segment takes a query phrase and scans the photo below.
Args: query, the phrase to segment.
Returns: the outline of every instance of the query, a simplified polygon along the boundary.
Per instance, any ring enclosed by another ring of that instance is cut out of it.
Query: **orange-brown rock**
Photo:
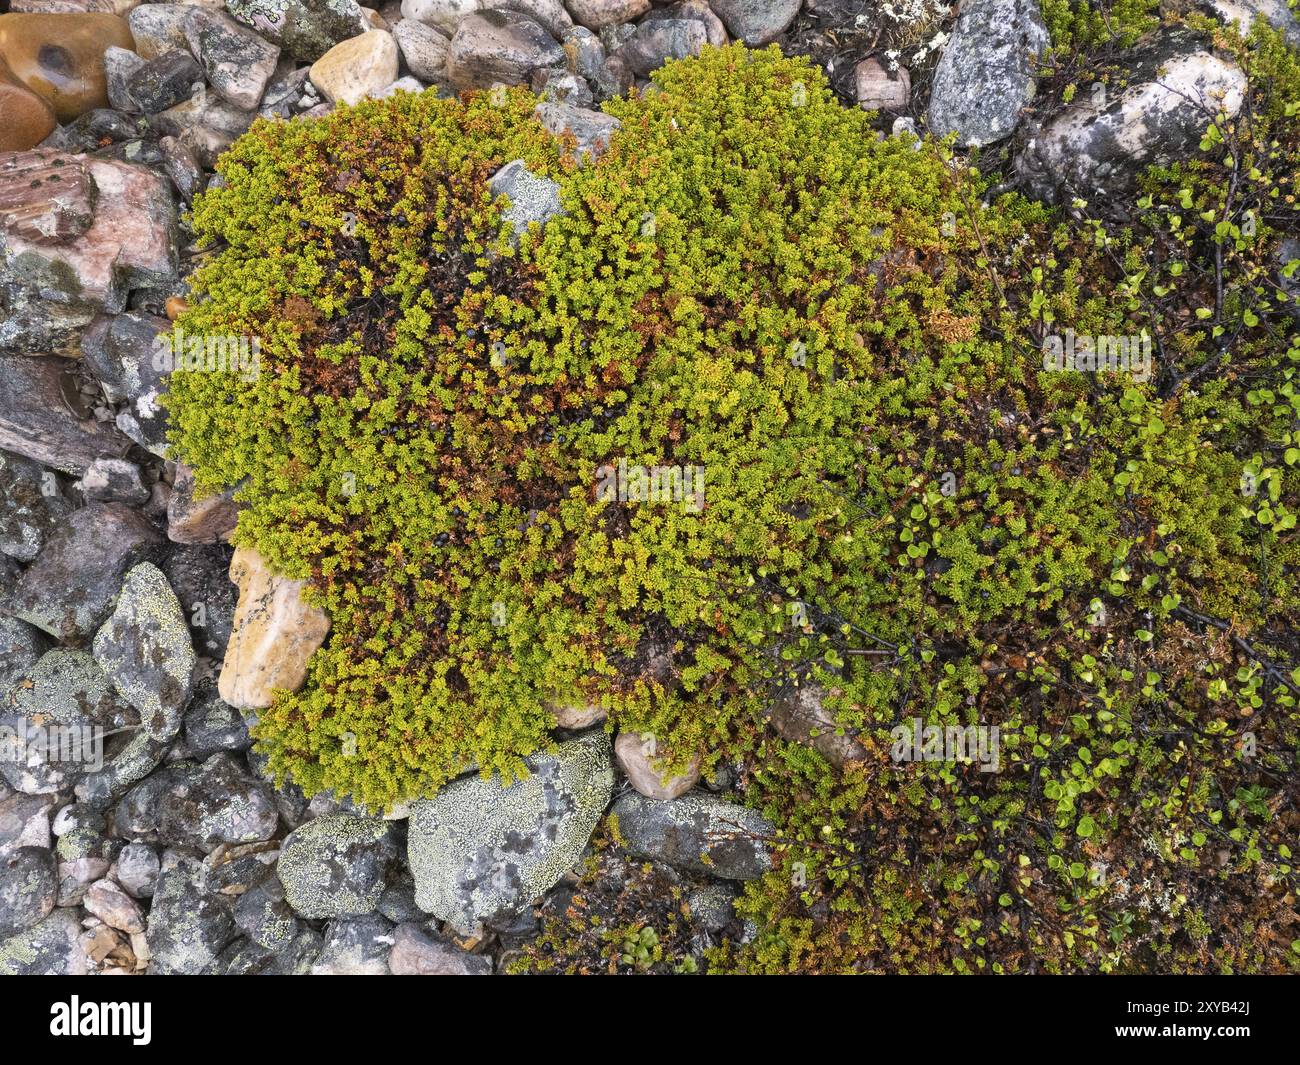
[[[242,547],[235,551],[230,567],[230,579],[240,588],[234,623],[218,684],[220,697],[238,709],[262,709],[271,705],[276,690],[296,691],[305,683],[310,656],[321,646],[330,628],[330,618],[324,611],[302,601],[303,580],[291,580],[273,573],[254,549]]]
[[[0,151],[24,151],[37,145],[55,129],[57,122],[53,109],[40,97],[29,89],[13,74],[0,55]]]
[[[134,40],[126,21],[112,14],[93,12],[76,14],[9,13],[0,16],[0,53],[17,79],[51,105],[60,122],[68,122],[91,110],[109,106],[103,52],[109,45],[133,50]]]

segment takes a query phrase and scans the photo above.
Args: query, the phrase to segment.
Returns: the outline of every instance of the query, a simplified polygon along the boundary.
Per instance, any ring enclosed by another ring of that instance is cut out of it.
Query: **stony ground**
[[[299,586],[269,573],[255,553],[227,545],[237,514],[229,496],[196,500],[189,471],[166,458],[165,365],[156,342],[185,303],[185,277],[198,255],[187,238],[183,213],[222,153],[258,116],[288,120],[393,92],[528,85],[541,96],[544,122],[597,153],[610,129],[599,102],[642,86],[662,63],[738,38],[815,58],[845,102],[878,111],[881,132],[955,134],[960,146],[998,146],[1009,176],[1050,200],[1064,177],[1083,190],[1189,149],[1196,103],[1240,104],[1242,72],[1185,36],[1159,33],[1135,47],[1124,95],[1054,106],[1039,93],[1035,58],[1049,43],[1037,0],[967,0],[957,9],[937,0],[565,0],[405,0],[369,10],[352,0],[207,0],[197,5],[108,0],[12,0],[0,26],[0,743],[0,973],[498,973],[538,935],[538,915],[571,905],[584,852],[616,813],[619,839],[603,849],[599,875],[616,884],[650,858],[656,876],[689,903],[688,949],[752,934],[730,911],[737,885],[767,869],[769,825],[745,807],[738,779],[661,778],[639,736],[607,737],[591,707],[557,707],[559,749],[534,759],[532,777],[509,788],[470,774],[430,800],[374,818],[338,796],[312,798],[268,780],[247,731],[274,689],[301,686],[309,656],[328,636],[329,618],[301,601]],[[1300,40],[1295,18],[1276,0],[1215,0],[1207,9],[1228,17],[1258,11]],[[786,707],[776,725],[791,739],[809,739],[818,707]],[[53,738],[104,740],[81,751],[50,749]],[[498,175],[522,203],[519,173]],[[626,945],[631,966],[644,944]]]

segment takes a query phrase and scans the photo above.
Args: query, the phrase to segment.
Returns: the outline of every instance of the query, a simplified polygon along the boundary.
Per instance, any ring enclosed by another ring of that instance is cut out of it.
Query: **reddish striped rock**
[[[117,161],[43,150],[20,153],[0,153],[0,351],[77,353],[80,330],[101,312],[120,313],[135,287],[168,287],[176,278],[175,209],[168,181],[144,167]]]

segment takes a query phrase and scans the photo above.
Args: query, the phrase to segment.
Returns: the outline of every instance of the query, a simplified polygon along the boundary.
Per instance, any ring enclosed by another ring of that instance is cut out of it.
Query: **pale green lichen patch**
[[[160,569],[145,561],[129,570],[114,612],[94,636],[93,655],[112,681],[118,692],[140,713],[144,730],[155,739],[168,739],[176,734],[192,688],[196,657],[181,605]]]
[[[297,914],[314,919],[362,915],[375,911],[385,886],[386,866],[395,853],[392,838],[394,825],[381,819],[335,815],[315,819],[298,828],[285,839],[276,868],[287,900]]]
[[[579,858],[612,793],[613,778],[608,737],[601,733],[562,743],[554,753],[529,758],[530,776],[505,787],[497,780],[474,778],[454,782],[433,799],[416,803],[411,812],[408,857],[416,884],[416,904],[468,935],[480,922],[509,917],[553,886]]]
[[[61,908],[54,910],[39,923],[0,942],[0,975],[85,975],[86,959],[78,944],[81,928],[76,909]]]

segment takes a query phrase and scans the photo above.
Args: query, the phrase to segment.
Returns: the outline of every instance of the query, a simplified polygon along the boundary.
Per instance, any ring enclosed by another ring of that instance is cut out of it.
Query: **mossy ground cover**
[[[256,736],[277,772],[378,805],[432,792],[470,765],[509,775],[552,738],[554,701],[601,702],[613,727],[653,733],[674,760],[737,765],[745,796],[782,826],[775,871],[750,887],[739,908],[761,929],[751,944],[720,947],[710,964],[749,971],[1279,970],[1300,966],[1291,850],[1296,820],[1298,341],[1275,271],[1278,238],[1296,229],[1293,184],[1300,155],[1300,65],[1275,34],[1259,29],[1252,43],[1222,37],[1250,69],[1252,97],[1236,121],[1211,124],[1196,160],[1146,177],[1130,202],[1046,207],[1006,193],[937,144],[878,137],[867,114],[839,106],[815,67],[735,46],[663,68],[653,91],[608,106],[623,125],[600,162],[581,164],[537,125],[527,93],[397,96],[306,123],[258,125],[221,160],[224,184],[195,205],[194,227],[216,250],[196,276],[186,331],[259,336],[261,375],[176,374],[169,398],[179,454],[211,489],[242,483],[239,539],[309,585],[335,624],[304,688],[264,712]],[[774,692],[813,683],[868,756],[840,769],[773,734],[764,717]],[[1000,729],[1001,768],[891,760],[891,729],[912,721]],[[1149,336],[1152,376],[1044,371],[1043,343],[1066,329],[1093,336]],[[514,158],[560,183],[565,214],[514,243],[485,179]],[[622,899],[613,941],[546,935],[556,965],[594,968],[624,954],[675,969],[682,961],[645,947]],[[613,498],[601,488],[619,466],[702,472],[702,497]],[[655,943],[683,940],[674,915]]]

